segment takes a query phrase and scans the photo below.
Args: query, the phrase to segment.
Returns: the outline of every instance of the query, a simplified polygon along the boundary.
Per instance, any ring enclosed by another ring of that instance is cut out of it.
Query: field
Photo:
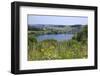
[[[28,59],[29,61],[38,60],[48,60],[63,59],[83,59],[88,57],[88,53],[87,48],[88,48],[87,41],[87,25],[79,32],[74,34],[73,38],[71,40],[65,41],[67,40],[59,41],[53,39],[49,39],[41,41],[39,41],[36,39],[36,35],[37,36],[41,34],[57,34],[58,32],[61,33],[66,33],[63,31],[53,31],[53,32],[49,30],[29,30],[28,33]]]

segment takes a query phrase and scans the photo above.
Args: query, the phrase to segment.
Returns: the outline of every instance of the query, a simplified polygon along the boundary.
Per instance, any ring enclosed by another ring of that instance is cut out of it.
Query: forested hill
[[[69,33],[76,33],[81,31],[81,29],[86,25],[53,25],[47,24],[49,25],[45,24],[47,25],[41,24],[35,24],[33,25],[28,25],[28,30],[31,31],[40,31],[40,30],[44,31],[48,30],[58,32],[63,32],[66,33],[64,32]]]

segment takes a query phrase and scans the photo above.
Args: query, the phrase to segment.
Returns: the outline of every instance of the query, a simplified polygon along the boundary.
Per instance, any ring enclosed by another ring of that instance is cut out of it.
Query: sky
[[[28,24],[33,24],[31,25],[38,24],[49,24],[62,25],[68,25],[81,24],[83,25],[88,24],[88,17],[84,16],[51,16],[37,15],[28,15]]]

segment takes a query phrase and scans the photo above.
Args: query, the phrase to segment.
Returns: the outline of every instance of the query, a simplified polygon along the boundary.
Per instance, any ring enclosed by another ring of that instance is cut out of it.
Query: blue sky
[[[36,15],[28,15],[28,24],[49,24],[62,25],[68,25],[81,24],[83,25],[88,24],[88,17],[79,16],[81,17],[77,16],[50,16]]]

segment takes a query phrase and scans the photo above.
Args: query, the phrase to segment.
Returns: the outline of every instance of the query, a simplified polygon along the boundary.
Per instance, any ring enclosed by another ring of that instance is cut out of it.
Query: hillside
[[[45,24],[47,25],[40,24],[37,24],[33,25],[28,25],[28,30],[31,31],[50,31],[58,33],[74,33],[72,34],[80,32],[81,30],[84,26],[82,25],[53,25],[47,24],[49,25]]]

